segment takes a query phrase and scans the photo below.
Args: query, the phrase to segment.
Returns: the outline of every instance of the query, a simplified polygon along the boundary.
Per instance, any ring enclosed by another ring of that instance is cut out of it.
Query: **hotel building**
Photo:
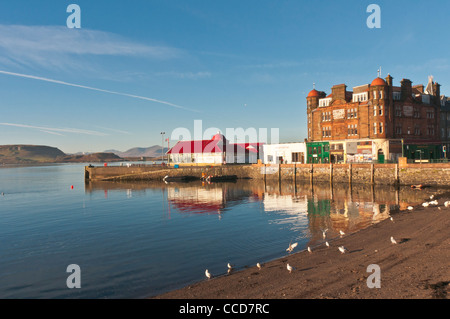
[[[450,140],[450,126],[442,127],[449,122],[450,106],[447,98],[440,96],[440,85],[430,77],[427,86],[421,85],[413,85],[409,79],[402,79],[399,86],[393,85],[393,78],[389,75],[384,79],[377,77],[371,83],[353,87],[353,91],[348,91],[345,84],[333,85],[330,94],[314,89],[307,95],[307,151],[308,163],[343,163],[377,161],[381,163],[388,161],[396,161],[398,157],[403,156],[413,159],[435,159],[445,157],[442,146],[444,139]],[[446,114],[441,116],[441,111]]]

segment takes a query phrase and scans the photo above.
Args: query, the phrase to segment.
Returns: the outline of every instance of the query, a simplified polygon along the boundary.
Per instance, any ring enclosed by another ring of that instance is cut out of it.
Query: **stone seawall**
[[[202,174],[209,175],[235,175],[242,180],[246,178],[264,181],[320,182],[363,184],[409,185],[417,185],[450,186],[450,163],[440,164],[405,164],[400,164],[291,164],[269,165],[260,164],[238,165],[208,166],[184,166],[177,168],[156,165],[140,166],[129,166],[85,167],[85,179],[93,181],[106,180],[162,180],[164,176],[192,176],[200,178]]]

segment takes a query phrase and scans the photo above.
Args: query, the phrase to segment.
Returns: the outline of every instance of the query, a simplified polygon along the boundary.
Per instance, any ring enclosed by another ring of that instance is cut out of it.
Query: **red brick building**
[[[354,162],[369,161],[378,159],[395,160],[402,155],[402,145],[417,145],[421,144],[432,145],[441,143],[440,112],[441,105],[440,84],[430,81],[427,86],[413,85],[409,79],[402,79],[399,86],[393,86],[393,77],[389,75],[384,79],[378,77],[370,83],[354,87],[352,91],[348,91],[345,84],[334,85],[331,89],[331,94],[313,89],[307,96],[307,106],[308,142],[329,142],[330,156],[330,162]]]

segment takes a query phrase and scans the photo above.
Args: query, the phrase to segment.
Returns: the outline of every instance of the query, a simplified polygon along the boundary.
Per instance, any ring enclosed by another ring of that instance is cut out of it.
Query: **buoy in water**
[[[75,186],[71,185],[71,189],[75,188],[73,187]]]

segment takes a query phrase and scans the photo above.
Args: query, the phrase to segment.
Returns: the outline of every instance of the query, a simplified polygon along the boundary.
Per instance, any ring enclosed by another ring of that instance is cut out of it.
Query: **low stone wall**
[[[211,166],[185,166],[177,168],[162,166],[129,166],[85,167],[85,179],[90,180],[162,180],[164,176],[194,176],[199,178],[203,175],[236,175],[239,179],[247,178],[264,181],[320,182],[344,183],[361,184],[410,185],[423,185],[450,186],[450,163],[448,164],[334,164],[291,164],[269,165],[259,164]]]

